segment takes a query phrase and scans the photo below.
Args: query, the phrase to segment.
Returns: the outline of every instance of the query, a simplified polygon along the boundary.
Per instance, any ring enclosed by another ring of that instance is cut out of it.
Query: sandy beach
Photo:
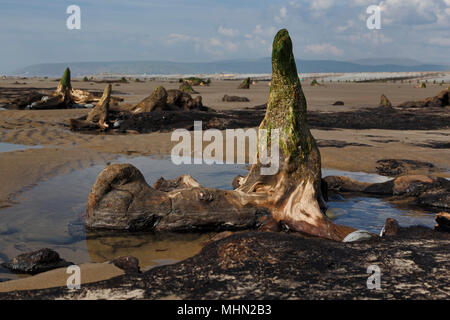
[[[141,156],[168,156],[175,142],[171,142],[171,132],[144,134],[90,134],[70,131],[68,119],[88,114],[89,109],[69,109],[65,110],[0,110],[0,143],[16,144],[39,147],[0,153],[0,202],[0,207],[14,206],[21,202],[23,192],[48,179],[96,165],[104,165],[120,156],[136,157]],[[372,129],[360,130],[335,128],[330,130],[312,129],[312,135],[326,146],[320,148],[323,168],[357,172],[376,173],[377,161],[383,159],[404,159],[428,162],[434,164],[433,175],[450,178],[450,152],[448,148],[425,147],[431,141],[449,143],[450,129],[434,130],[390,130]],[[386,94],[394,105],[410,100],[420,100],[437,94],[445,88],[431,83],[424,89],[415,88],[414,84],[404,83],[328,83],[314,88],[307,83],[303,84],[309,110],[326,112],[349,111],[378,106],[381,94]],[[268,81],[260,81],[247,90],[236,89],[240,81],[215,81],[209,86],[195,87],[203,99],[203,104],[217,110],[241,109],[266,104],[269,93]],[[135,104],[152,93],[157,86],[162,85],[168,89],[179,88],[178,81],[154,81],[113,84],[113,95],[124,98],[123,104]],[[0,291],[41,288],[65,284],[66,274],[59,269],[33,277],[33,281],[20,280],[0,284]],[[15,78],[0,81],[1,88],[53,90],[57,83],[54,79],[25,79],[14,85]],[[85,271],[91,274],[89,282],[122,274],[109,264],[106,268],[86,266]],[[81,89],[102,91],[106,84],[73,80],[73,86]],[[221,102],[224,94],[247,97],[251,102]],[[325,145],[330,141],[338,141],[354,145],[342,146]],[[407,173],[413,174],[430,173],[418,168]],[[338,100],[345,102],[343,106],[331,105]],[[56,280],[48,283],[49,277]],[[102,263],[102,257],[95,259]],[[200,246],[192,252],[198,252]]]
[[[68,129],[68,119],[88,114],[88,109],[72,109],[70,110],[12,110],[0,111],[0,142],[42,147],[38,148],[0,154],[0,176],[7,184],[0,184],[0,206],[6,206],[19,200],[20,192],[45,179],[98,164],[105,164],[119,155],[137,156],[144,155],[170,155],[171,149],[176,143],[170,141],[171,133],[112,135],[103,134],[97,135],[73,132]],[[359,130],[343,129],[323,130],[313,129],[312,133],[317,140],[335,140],[362,145],[341,147],[321,147],[322,167],[350,171],[376,172],[376,161],[382,159],[406,159],[430,162],[438,168],[434,174],[444,177],[450,177],[450,151],[446,149],[436,149],[416,146],[431,141],[448,142],[450,130],[387,130],[375,129]],[[409,100],[419,100],[438,94],[444,87],[437,85],[430,85],[425,89],[415,88],[413,84],[373,83],[334,83],[312,88],[307,82],[303,86],[307,100],[309,110],[329,112],[345,111],[378,106],[381,94],[386,94],[394,105]],[[259,82],[248,90],[237,89],[239,81],[215,81],[208,87],[195,87],[203,99],[203,104],[218,110],[246,108],[266,103],[269,92],[268,82],[264,81]],[[157,86],[162,85],[167,89],[178,88],[178,82],[170,81],[146,81],[148,82],[121,84],[113,89],[121,91],[118,95],[124,98],[124,104],[135,104],[150,94]],[[55,87],[55,80],[33,79],[23,80],[26,85],[14,85],[15,80],[0,80],[1,87],[43,88],[50,89]],[[80,88],[101,91],[105,84],[79,82],[73,81],[75,86]],[[251,102],[221,102],[224,94],[247,97]],[[333,106],[334,101],[345,101],[345,106]]]

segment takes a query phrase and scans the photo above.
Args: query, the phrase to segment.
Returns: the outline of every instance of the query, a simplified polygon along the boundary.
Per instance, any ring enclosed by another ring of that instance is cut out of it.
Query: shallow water
[[[122,255],[133,255],[140,259],[141,267],[182,260],[198,253],[204,244],[214,234],[174,234],[156,235],[151,233],[135,235],[131,234],[99,235],[78,239],[71,236],[68,231],[68,224],[79,216],[84,211],[89,192],[97,177],[106,165],[99,165],[56,177],[41,183],[24,193],[22,202],[11,207],[0,209],[0,261],[5,261],[21,253],[47,247],[56,250],[65,259],[74,263],[107,261]],[[434,223],[434,216],[422,210],[416,209],[399,209],[379,198],[355,197],[345,199],[336,195],[329,203],[328,215],[338,223],[379,233],[387,217],[394,217],[403,225],[423,224],[432,227]],[[174,165],[170,160],[145,157],[130,158],[122,157],[113,163],[131,163],[141,170],[150,186],[161,176],[170,179],[189,173],[203,186],[225,189],[231,189],[231,182],[237,174],[246,175],[245,165]],[[345,175],[361,181],[382,182],[387,178],[373,174],[355,173],[325,169],[323,175]],[[15,276],[3,274],[0,270],[0,278],[14,278]]]
[[[0,153],[5,152],[9,152],[23,150],[35,148],[43,148],[40,146],[33,146],[17,144],[12,144],[8,143],[0,142]]]

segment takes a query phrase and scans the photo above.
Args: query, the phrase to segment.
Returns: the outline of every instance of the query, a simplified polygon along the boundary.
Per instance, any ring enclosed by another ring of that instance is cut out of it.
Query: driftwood
[[[88,103],[98,101],[98,98],[91,93],[87,91],[72,88],[71,81],[70,69],[67,67],[59,83],[55,92],[48,99],[39,101],[34,104],[32,109],[50,109],[69,108],[76,104]]]
[[[111,84],[108,84],[105,89],[103,94],[100,100],[97,104],[89,113],[86,120],[80,119],[70,119],[70,126],[72,130],[90,130],[101,129],[103,130],[109,128],[108,120],[109,108],[111,96]]]
[[[132,113],[144,113],[162,111],[170,111],[191,110],[212,111],[208,108],[203,106],[202,101],[202,97],[198,96],[194,98],[188,93],[182,90],[175,89],[167,90],[163,86],[158,86],[151,95],[145,98],[134,107],[132,109]]]
[[[355,229],[333,224],[323,213],[326,207],[321,191],[321,159],[317,145],[308,127],[306,116],[307,106],[298,76],[292,49],[292,44],[287,30],[283,29],[275,36],[272,54],[272,81],[266,114],[259,128],[270,132],[274,129],[279,129],[280,165],[278,172],[274,175],[264,175],[260,173],[263,168],[261,156],[258,152],[257,161],[235,191],[225,191],[201,187],[195,180],[188,176],[179,179],[184,183],[171,182],[171,191],[158,190],[158,186],[168,185],[160,181],[155,188],[149,187],[140,171],[130,164],[121,165],[117,164],[106,167],[100,174],[90,193],[87,205],[86,224],[87,228],[100,229],[177,231],[240,229],[258,227],[269,221],[283,222],[292,230],[338,241],[342,240]]]
[[[251,80],[248,76],[248,78],[244,79],[242,83],[238,86],[238,89],[249,89],[250,87]]]

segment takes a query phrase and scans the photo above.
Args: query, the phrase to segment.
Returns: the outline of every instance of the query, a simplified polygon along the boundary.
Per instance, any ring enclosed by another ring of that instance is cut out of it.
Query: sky
[[[299,59],[325,59],[347,61],[364,58],[390,57],[414,59],[423,62],[450,65],[450,0],[332,0],[149,0],[145,1],[129,0],[0,0],[0,73],[6,73],[18,68],[39,63],[66,62],[156,60],[183,62],[200,62],[235,59],[250,59],[270,56],[273,37],[280,28],[287,28],[292,38],[295,56]],[[66,26],[66,21],[70,15],[66,11],[69,5],[79,5],[81,13],[81,29],[69,30]],[[380,6],[381,29],[368,30],[366,22],[370,15],[366,11],[371,4]]]

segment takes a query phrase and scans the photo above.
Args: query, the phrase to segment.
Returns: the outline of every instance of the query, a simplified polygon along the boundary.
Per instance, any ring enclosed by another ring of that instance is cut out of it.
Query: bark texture
[[[321,165],[320,154],[316,143],[310,132],[306,117],[307,109],[306,100],[299,80],[292,48],[292,43],[287,30],[283,29],[278,32],[274,39],[272,61],[272,81],[266,114],[259,128],[268,131],[268,141],[260,141],[259,148],[261,153],[264,146],[271,149],[271,132],[275,129],[279,130],[280,164],[278,172],[273,175],[261,175],[262,163],[259,152],[257,161],[235,191],[227,191],[203,188],[190,177],[185,176],[176,181],[169,183],[159,181],[157,187],[165,186],[159,190],[150,187],[136,168],[130,165],[110,165],[101,173],[92,190],[88,200],[86,224],[90,228],[105,228],[129,230],[187,231],[206,230],[240,229],[260,227],[266,222],[271,221],[288,225],[289,229],[333,240],[340,241],[355,229],[333,224],[322,212],[326,205],[321,193]],[[155,101],[167,103],[167,92],[160,86],[154,92],[148,104],[150,111],[158,106]]]

